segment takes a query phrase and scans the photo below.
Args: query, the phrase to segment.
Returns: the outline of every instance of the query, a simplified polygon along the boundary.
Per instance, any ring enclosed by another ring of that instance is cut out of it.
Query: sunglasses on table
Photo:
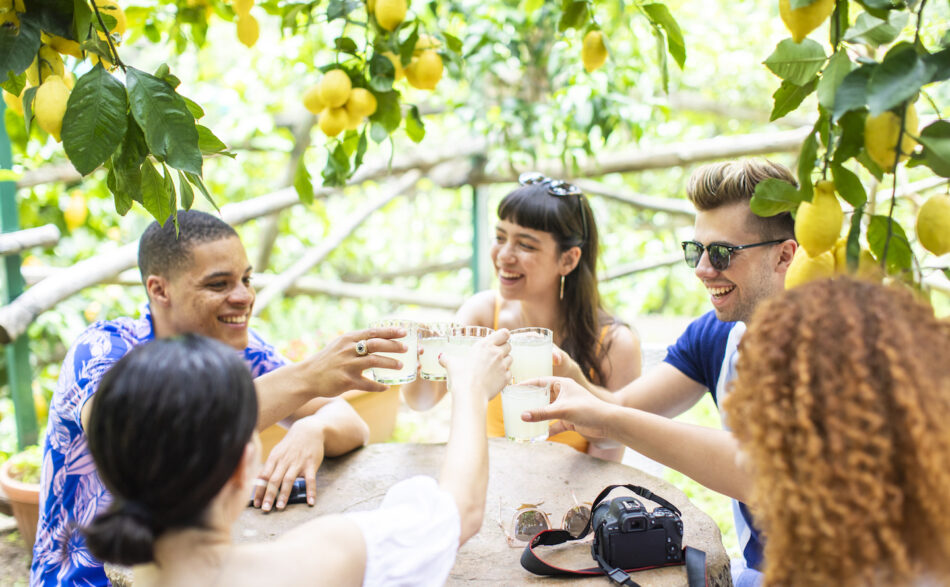
[[[504,533],[509,546],[513,548],[521,548],[540,532],[552,528],[548,513],[543,512],[540,508],[544,501],[537,504],[522,504],[516,511],[512,519],[510,532],[502,521],[502,508],[501,501],[499,498],[499,509],[497,523]],[[569,508],[562,519],[560,529],[566,530],[575,538],[581,534],[589,522],[591,515],[591,503],[579,503],[572,490],[571,494],[575,505]]]
[[[728,268],[733,254],[737,251],[745,249],[782,243],[785,239],[774,240],[743,245],[729,245],[714,243],[707,246],[695,241],[685,241],[681,243],[687,265],[691,268],[697,267],[704,251],[707,251],[710,264],[716,271],[723,271]]]
[[[580,210],[582,225],[583,236],[583,241],[586,242],[588,238],[588,229],[585,208],[581,198],[583,198],[583,191],[574,185],[564,181],[550,178],[538,172],[526,172],[519,175],[518,181],[521,186],[543,184],[547,184],[547,194],[557,197],[577,196],[578,206]]]

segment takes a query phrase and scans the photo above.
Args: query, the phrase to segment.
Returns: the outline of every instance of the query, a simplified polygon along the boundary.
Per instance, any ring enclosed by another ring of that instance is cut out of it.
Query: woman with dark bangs
[[[640,375],[641,365],[640,341],[636,333],[604,309],[599,296],[596,269],[599,242],[597,226],[588,202],[581,190],[570,184],[535,173],[524,173],[519,178],[520,185],[499,203],[491,255],[500,289],[481,291],[463,304],[454,319],[460,324],[500,328],[542,327],[552,330],[554,343],[562,352],[556,352],[554,375],[570,377],[583,383],[585,379],[614,392]],[[624,447],[602,441],[592,442],[572,430],[551,436],[547,440],[565,443],[580,451],[605,459],[620,460]],[[416,381],[403,386],[404,397],[413,409],[425,410],[436,404],[446,393],[445,384],[422,380],[417,377]],[[489,436],[504,436],[501,397],[496,397],[489,405],[487,429]]]
[[[950,585],[950,322],[937,320],[932,308],[904,287],[890,287],[844,278],[806,284],[760,303],[741,342],[735,382],[724,403],[729,425],[740,444],[740,464],[748,468],[754,478],[750,505],[764,537],[765,585],[789,586]]]

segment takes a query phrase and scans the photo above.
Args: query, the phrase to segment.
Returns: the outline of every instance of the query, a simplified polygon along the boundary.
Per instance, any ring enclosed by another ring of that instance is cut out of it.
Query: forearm
[[[603,416],[608,436],[630,447],[644,455],[684,474],[710,489],[742,501],[746,499],[751,486],[751,476],[735,462],[738,449],[737,441],[728,431],[682,423],[657,415],[638,410],[625,408],[617,409],[608,406]]]
[[[446,450],[446,454],[440,477],[440,486],[452,495],[459,509],[461,524],[460,545],[464,543],[480,529],[482,523],[488,479],[488,460],[486,426],[487,399],[479,389],[466,393],[460,393],[453,396],[450,434]]]
[[[269,373],[257,377],[254,381],[258,397],[258,431],[262,430],[276,423],[290,415],[308,401],[314,398],[312,387],[302,380],[298,372],[299,368],[297,364],[292,363],[279,368]]]
[[[347,401],[343,399],[335,399],[329,401],[310,416],[311,422],[320,432],[323,442],[325,456],[330,457],[340,456],[364,445],[368,442],[370,432],[367,424]]]
[[[431,409],[443,398],[447,391],[445,382],[430,381],[418,377],[413,381],[402,385],[401,390],[403,397],[410,408],[416,411],[425,411]]]

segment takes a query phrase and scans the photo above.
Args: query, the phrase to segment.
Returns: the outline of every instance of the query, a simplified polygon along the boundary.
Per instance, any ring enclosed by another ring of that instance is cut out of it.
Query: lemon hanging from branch
[[[401,61],[400,57],[396,55],[392,52],[383,52],[382,55],[388,59],[392,64],[394,68],[394,81],[399,81],[405,77],[405,72],[403,67]]]
[[[237,36],[240,42],[249,48],[254,46],[258,40],[260,31],[257,19],[251,14],[238,15],[237,22]]]
[[[785,289],[790,289],[811,281],[833,277],[835,270],[835,258],[830,250],[814,257],[808,255],[801,246],[796,252],[786,272],[784,284]]]
[[[840,233],[844,217],[843,212],[835,194],[834,185],[831,181],[819,181],[815,187],[812,202],[802,202],[799,206],[795,222],[795,233],[796,239],[809,256],[815,257],[830,250],[834,247]]]
[[[901,123],[900,116],[891,111],[886,111],[877,116],[867,118],[865,123],[864,136],[865,148],[869,157],[886,172],[891,172],[897,162],[897,154],[896,150]],[[901,142],[899,161],[906,160],[917,142],[910,135],[917,134],[919,121],[914,105],[910,104],[907,108],[904,122],[905,128]]]
[[[805,39],[807,35],[819,26],[831,15],[835,4],[834,0],[815,0],[810,4],[795,9],[791,9],[791,0],[780,0],[779,7],[781,18],[792,35],[793,40],[798,43]]]
[[[61,141],[62,124],[70,92],[62,78],[57,75],[52,75],[44,81],[36,91],[33,104],[33,110],[37,124],[54,138],[57,142]]]
[[[602,66],[607,60],[608,54],[604,39],[603,33],[598,30],[592,30],[586,34],[583,40],[582,53],[582,60],[585,70],[589,73],[594,71]]]
[[[433,50],[424,50],[416,60],[415,58],[405,70],[406,77],[411,85],[417,89],[434,90],[443,75],[443,64],[440,56]]]
[[[943,255],[950,252],[950,195],[944,194],[939,194],[931,197],[922,205],[918,212],[916,223],[916,229],[919,241],[923,247],[936,255]]]
[[[350,78],[343,70],[338,69],[334,69],[327,72],[319,83],[318,92],[319,97],[325,105],[331,108],[339,108],[343,106],[349,98],[352,88],[352,84]]]
[[[326,105],[320,97],[319,89],[319,85],[313,85],[305,91],[302,97],[302,101],[305,108],[313,114],[320,114],[326,106]]]
[[[329,137],[334,137],[344,130],[350,121],[344,108],[327,107],[320,115],[318,125],[322,132]]]
[[[388,31],[393,31],[404,21],[408,7],[407,0],[377,0],[373,11],[379,25],[384,29]]]

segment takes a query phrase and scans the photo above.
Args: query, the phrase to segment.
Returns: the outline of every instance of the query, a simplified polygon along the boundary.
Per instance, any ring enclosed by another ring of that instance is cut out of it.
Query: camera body
[[[635,498],[626,496],[599,503],[592,512],[592,526],[594,533],[592,553],[595,557],[599,554],[606,563],[620,569],[631,569],[684,563],[682,543],[683,533],[683,522],[678,514],[665,507],[659,507],[650,512]]]

